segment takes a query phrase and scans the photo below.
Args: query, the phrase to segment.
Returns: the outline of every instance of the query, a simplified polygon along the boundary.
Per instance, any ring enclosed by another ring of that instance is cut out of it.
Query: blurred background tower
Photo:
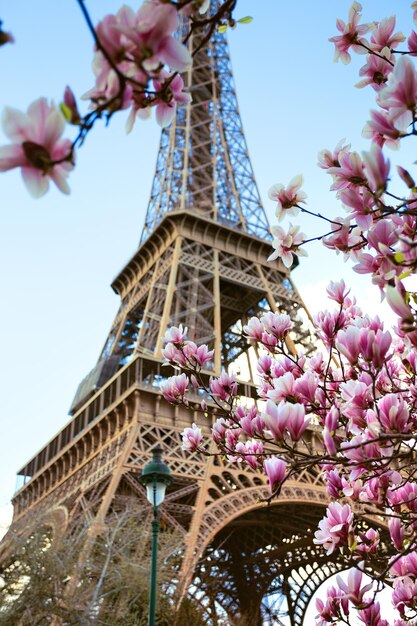
[[[159,391],[159,382],[174,373],[171,367],[162,366],[162,339],[168,326],[187,326],[189,339],[215,348],[215,362],[205,377],[232,369],[240,380],[239,395],[252,402],[257,398],[253,350],[241,332],[247,318],[272,309],[287,313],[293,321],[292,341],[307,354],[314,347],[306,324],[307,314],[287,270],[280,262],[266,263],[271,250],[271,235],[251,167],[237,103],[226,37],[218,32],[207,43],[203,34],[192,34],[187,42],[194,55],[193,67],[184,77],[193,102],[179,107],[171,127],[162,131],[154,181],[139,248],[111,285],[121,298],[120,307],[96,366],[80,384],[70,408],[71,420],[18,473],[21,486],[14,497],[14,530],[26,527],[35,512],[62,530],[88,524],[92,540],[108,522],[112,510],[140,502],[147,514],[146,493],[137,480],[138,473],[149,460],[152,446],[160,443],[174,479],[160,512],[164,523],[177,529],[184,537],[184,553],[178,586],[180,594],[190,593],[205,609],[208,625],[302,624],[308,602],[320,583],[340,568],[312,544],[312,532],[322,514],[328,498],[316,475],[306,472],[286,484],[279,501],[267,508],[258,499],[269,492],[262,475],[218,459],[206,460],[182,450],[179,432],[196,421],[208,431],[218,412],[210,402],[207,416],[199,411],[201,396],[190,397],[194,411],[166,404]]]

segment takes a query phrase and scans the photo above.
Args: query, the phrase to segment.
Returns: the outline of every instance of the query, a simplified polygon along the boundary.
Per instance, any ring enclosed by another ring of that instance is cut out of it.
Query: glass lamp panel
[[[146,486],[147,494],[147,498],[150,503],[154,506],[159,506],[163,501],[165,497],[166,484],[161,482],[152,482]]]

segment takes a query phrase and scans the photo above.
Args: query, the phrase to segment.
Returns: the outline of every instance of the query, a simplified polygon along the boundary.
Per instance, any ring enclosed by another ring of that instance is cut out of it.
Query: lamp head
[[[158,445],[152,449],[152,460],[144,466],[139,480],[142,485],[146,487],[148,500],[152,506],[157,507],[162,503],[165,497],[166,488],[171,484],[173,480],[168,466],[162,462],[162,448]]]

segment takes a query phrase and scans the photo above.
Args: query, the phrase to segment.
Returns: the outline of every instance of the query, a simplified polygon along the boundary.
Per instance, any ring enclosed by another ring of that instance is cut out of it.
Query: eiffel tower
[[[268,263],[271,235],[252,170],[239,113],[226,38],[220,32],[200,47],[202,34],[192,34],[188,41],[191,51],[195,51],[192,69],[184,77],[193,101],[179,107],[171,127],[162,131],[151,195],[139,248],[111,285],[122,301],[96,366],[80,384],[70,408],[71,420],[17,473],[22,484],[14,497],[14,528],[23,527],[35,511],[63,531],[82,519],[89,524],[92,538],[102,530],[115,502],[133,500],[147,507],[145,491],[137,481],[137,474],[150,459],[150,450],[158,443],[163,447],[165,460],[175,479],[160,510],[163,521],[183,534],[185,547],[179,583],[179,592],[192,594],[205,607],[207,624],[245,626],[286,623],[302,626],[308,602],[320,584],[341,567],[312,545],[312,535],[328,499],[317,475],[307,471],[285,484],[280,499],[268,508],[259,500],[269,493],[264,476],[214,457],[209,460],[182,451],[180,432],[196,420],[208,433],[217,411],[210,402],[207,416],[197,412],[201,402],[196,395],[194,411],[166,403],[159,390],[159,382],[174,372],[170,367],[162,367],[162,339],[168,326],[188,326],[190,340],[215,348],[215,361],[207,376],[231,368],[241,376],[239,394],[253,400],[257,394],[250,348],[241,328],[249,317],[271,309],[287,313],[293,321],[292,341],[307,353],[312,349],[312,339],[303,321],[304,306],[287,270],[279,261]],[[287,622],[279,621],[285,613]]]

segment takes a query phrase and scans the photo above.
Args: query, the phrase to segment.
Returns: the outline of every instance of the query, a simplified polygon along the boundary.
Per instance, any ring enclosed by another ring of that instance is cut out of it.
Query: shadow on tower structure
[[[161,445],[175,480],[160,511],[165,523],[179,530],[184,538],[184,554],[178,588],[181,593],[191,593],[205,608],[208,624],[250,626],[285,623],[301,626],[309,599],[324,579],[340,568],[312,544],[312,534],[328,500],[317,475],[307,471],[285,485],[278,503],[266,508],[259,499],[268,494],[264,476],[214,457],[208,461],[182,450],[180,432],[196,420],[208,432],[216,416],[216,407],[209,402],[208,414],[199,413],[201,397],[195,397],[195,411],[169,405],[160,395],[159,382],[174,372],[171,367],[162,367],[162,339],[168,326],[187,326],[190,339],[215,349],[215,362],[205,376],[233,367],[240,377],[239,394],[253,402],[257,398],[251,349],[241,330],[248,317],[273,309],[289,314],[293,322],[292,341],[308,354],[314,346],[305,322],[306,312],[288,271],[279,261],[268,263],[271,235],[252,170],[238,109],[226,37],[218,33],[200,48],[202,34],[191,34],[188,44],[195,53],[192,67],[184,78],[193,102],[179,106],[171,127],[162,131],[151,195],[139,248],[111,285],[122,301],[96,366],[80,384],[70,409],[71,419],[60,432],[18,472],[22,485],[14,497],[14,528],[24,525],[34,511],[60,520],[59,524],[70,525],[81,519],[90,525],[90,538],[100,533],[115,502],[134,500],[147,506],[145,492],[136,479],[156,443]]]

